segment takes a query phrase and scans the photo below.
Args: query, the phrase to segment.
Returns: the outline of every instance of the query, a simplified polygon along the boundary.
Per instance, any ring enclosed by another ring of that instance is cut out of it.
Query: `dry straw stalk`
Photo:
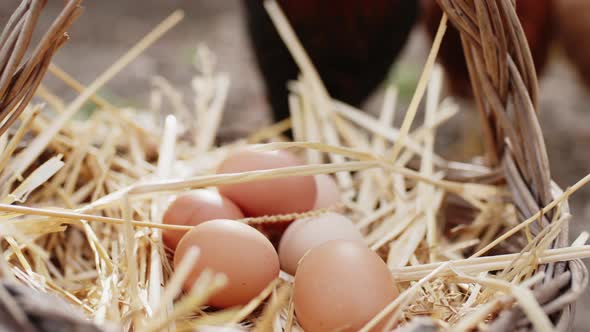
[[[416,90],[399,130],[393,124],[397,93],[394,86],[387,87],[381,114],[376,118],[331,98],[276,1],[265,1],[265,6],[301,70],[301,78],[289,85],[291,119],[262,129],[246,139],[215,147],[214,143],[229,86],[229,77],[216,71],[213,55],[202,46],[197,51],[192,106],[163,78],[155,78],[149,112],[117,107],[95,93],[183,18],[182,12],[173,13],[87,87],[49,60],[65,38],[64,32],[79,13],[78,1],[69,1],[30,59],[19,66],[43,2],[30,0],[19,7],[0,39],[6,46],[0,52],[0,208],[1,247],[0,324],[24,331],[51,330],[56,325],[106,331],[113,322],[118,330],[187,331],[223,325],[259,331],[300,331],[290,296],[293,277],[282,275],[246,306],[215,311],[205,306],[208,297],[227,281],[213,270],[202,274],[190,292],[182,293],[181,286],[199,255],[198,249],[190,253],[173,273],[161,236],[162,229],[188,229],[183,226],[162,225],[162,214],[171,197],[186,190],[295,175],[335,174],[345,197],[337,209],[354,219],[370,247],[383,258],[399,283],[401,294],[362,329],[368,331],[380,321],[415,332],[436,329],[456,331],[526,329],[546,331],[567,328],[572,304],[587,284],[587,272],[578,259],[590,256],[586,232],[570,245],[566,234],[570,217],[566,199],[590,180],[589,175],[563,192],[551,182],[543,143],[535,113],[537,93],[536,78],[520,25],[509,0],[464,1],[442,0],[443,18]],[[442,72],[434,62],[448,22],[460,29],[478,107],[484,121],[488,164],[459,163],[446,160],[434,151],[436,130],[460,110],[450,99],[441,100]],[[229,152],[252,143],[259,150],[289,149],[307,158],[308,165],[281,169],[217,175],[214,168]],[[38,83],[47,70],[80,94],[69,104]],[[326,213],[326,209],[295,215],[269,216],[240,220],[256,226]],[[86,121],[71,118],[89,100],[99,108]],[[280,134],[291,128],[297,141],[287,143]],[[425,116],[423,123],[415,124],[423,99]],[[34,92],[47,106],[29,103]],[[70,315],[67,303],[84,313]],[[30,300],[42,292],[41,301]]]

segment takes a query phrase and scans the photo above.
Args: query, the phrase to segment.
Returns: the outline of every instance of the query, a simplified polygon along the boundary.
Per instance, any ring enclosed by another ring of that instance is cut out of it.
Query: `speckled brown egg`
[[[195,226],[206,221],[216,219],[240,219],[244,217],[240,209],[230,200],[215,191],[201,189],[203,190],[196,190],[190,193],[181,195],[174,200],[167,209],[163,217],[163,223],[173,225],[184,225]],[[173,230],[164,230],[162,234],[164,243],[170,248],[174,250],[182,237],[187,231]]]
[[[357,241],[334,240],[325,243],[309,251],[303,258],[298,268],[294,281],[293,298],[297,319],[306,332],[315,332],[334,331],[353,332],[359,330],[386,306],[398,296],[398,291],[391,273],[382,259],[363,244]]]
[[[219,186],[219,191],[238,205],[247,216],[257,216],[305,212],[313,208],[316,200],[316,188],[314,176],[291,176],[286,177]],[[263,152],[244,149],[235,152],[228,156],[218,167],[218,173],[236,173],[248,171],[273,169],[294,166],[300,166],[304,164],[296,155],[286,151],[273,151]]]
[[[217,219],[205,222],[198,225],[186,234],[179,243],[174,258],[174,266],[176,267],[190,248],[194,246],[198,247],[200,251],[200,256],[184,284],[186,290],[190,289],[201,273],[207,268],[225,274],[228,280],[226,286],[216,293],[209,299],[208,304],[214,307],[223,308],[246,304],[260,293],[271,282],[278,277],[280,270],[278,256],[269,240],[257,230],[243,223],[230,220]]]

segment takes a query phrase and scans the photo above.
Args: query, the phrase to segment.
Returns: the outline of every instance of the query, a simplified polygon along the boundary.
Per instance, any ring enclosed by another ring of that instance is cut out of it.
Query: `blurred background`
[[[229,74],[232,80],[221,135],[227,137],[236,137],[248,134],[273,121],[273,115],[264,82],[251,41],[243,1],[187,0],[151,1],[133,0],[115,1],[85,1],[86,11],[70,31],[71,39],[57,54],[54,62],[85,84],[89,83],[157,24],[176,9],[183,9],[186,18],[151,47],[107,85],[100,93],[117,105],[129,105],[141,108],[148,105],[150,90],[154,83],[154,77],[163,77],[180,91],[188,105],[191,101],[190,82],[195,73],[192,63],[197,44],[204,43],[216,54],[218,69]],[[533,3],[522,13],[530,13],[524,25],[533,49],[533,55],[540,71],[540,111],[541,123],[546,140],[554,180],[564,189],[590,172],[590,86],[583,82],[590,82],[590,53],[584,40],[590,33],[590,1],[586,0],[527,1],[521,0],[516,3]],[[382,77],[365,79],[376,87],[363,87],[370,96],[363,106],[370,112],[378,109],[381,101],[380,81],[396,83],[400,91],[399,109],[403,111],[409,101],[429,49],[433,27],[439,23],[437,13],[422,9],[422,17],[415,13],[404,16],[417,15],[416,23],[409,26],[407,36],[391,37],[399,44],[399,56],[395,45],[386,55],[385,66],[397,59],[391,70],[378,68]],[[590,230],[590,188],[584,188],[570,199],[574,220],[571,230],[573,238],[582,230]],[[444,149],[460,137],[460,122],[475,119],[467,112],[464,112],[443,128],[438,144]],[[574,331],[587,331],[590,324],[590,292],[577,308]],[[45,83],[55,93],[69,100],[75,95],[72,91],[48,75]],[[40,22],[43,27],[58,13],[64,1],[50,0]],[[0,22],[2,26],[20,1],[16,0],[2,0],[0,4]],[[361,40],[371,27],[356,34],[357,30],[347,30],[343,27],[344,35]],[[465,95],[460,82],[450,82],[449,94]],[[447,68],[460,76],[460,68],[447,61]],[[360,43],[356,50],[360,54],[373,46]],[[447,60],[452,60],[453,46],[449,41]],[[250,27],[265,37],[264,27]],[[363,61],[374,63],[379,61],[364,57]],[[375,40],[377,44],[384,45],[382,40]],[[319,44],[325,36],[318,36]],[[569,20],[558,20],[566,16]],[[340,82],[335,82],[335,90]]]

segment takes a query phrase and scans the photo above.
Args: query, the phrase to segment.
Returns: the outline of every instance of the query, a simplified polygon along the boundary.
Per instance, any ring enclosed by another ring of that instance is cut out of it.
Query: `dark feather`
[[[348,103],[359,106],[385,78],[392,63],[404,45],[417,16],[417,5],[416,1],[398,0],[346,0],[342,1],[328,0],[278,0],[280,5],[317,69],[331,96]],[[254,46],[257,61],[265,80],[267,93],[271,103],[276,122],[289,116],[287,102],[287,82],[296,78],[299,71],[265,11],[261,1],[245,0],[247,23]]]

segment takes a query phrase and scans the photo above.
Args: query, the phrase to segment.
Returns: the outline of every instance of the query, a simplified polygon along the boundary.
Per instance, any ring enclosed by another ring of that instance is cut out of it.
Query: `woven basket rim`
[[[487,162],[496,172],[492,178],[502,173],[513,195],[513,200],[522,217],[527,218],[538,212],[551,201],[563,192],[551,179],[547,153],[538,117],[538,82],[529,45],[516,12],[515,3],[510,0],[489,0],[479,1],[457,0],[436,0],[447,16],[450,23],[459,32],[477,107],[482,119]],[[555,324],[557,331],[566,331],[570,329],[574,316],[575,301],[588,284],[588,271],[580,260],[543,265],[546,275],[542,285],[535,290],[535,295],[547,313],[557,318]],[[490,327],[491,331],[503,331],[528,326],[522,320],[518,320],[519,308],[504,311]],[[568,222],[562,225],[561,233],[552,244],[553,248],[568,245]],[[542,218],[544,227],[551,222],[554,212],[549,210]],[[569,214],[569,208],[566,201],[560,208],[560,214]],[[429,329],[421,322],[419,330]],[[536,228],[537,233],[543,229]]]

